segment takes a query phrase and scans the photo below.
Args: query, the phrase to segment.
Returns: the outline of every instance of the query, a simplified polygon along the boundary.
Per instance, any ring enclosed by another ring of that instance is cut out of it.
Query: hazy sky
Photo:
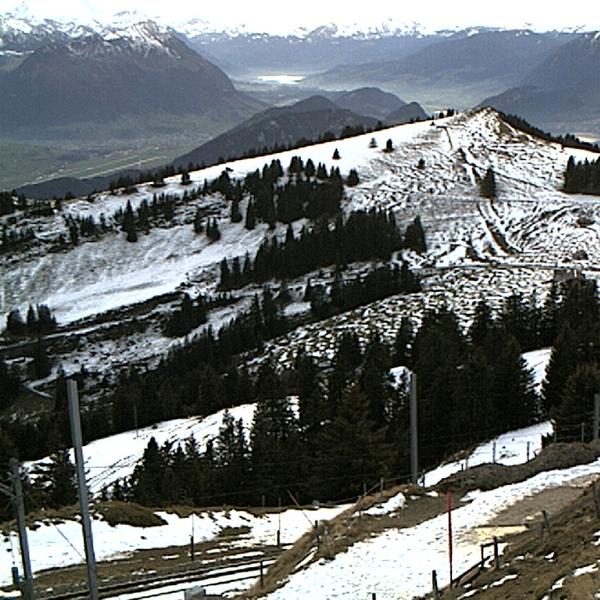
[[[600,30],[600,13],[595,0],[576,0],[551,3],[539,0],[505,0],[501,3],[478,0],[435,0],[427,2],[411,0],[364,0],[360,2],[336,0],[303,0],[299,2],[276,2],[272,0],[228,0],[221,2],[200,0],[0,0],[0,14],[28,6],[30,13],[41,18],[78,19],[91,17],[103,21],[109,20],[114,14],[124,10],[136,10],[148,17],[160,17],[173,23],[183,22],[196,18],[209,22],[219,29],[244,25],[252,31],[288,33],[300,27],[312,28],[332,22],[344,25],[359,24],[373,26],[386,22],[394,24],[417,23],[429,29],[439,29],[479,25],[520,28],[527,26],[540,30],[580,28],[584,30]]]

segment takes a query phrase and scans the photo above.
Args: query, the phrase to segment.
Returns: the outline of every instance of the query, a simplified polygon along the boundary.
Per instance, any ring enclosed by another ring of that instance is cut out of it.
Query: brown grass
[[[423,490],[415,486],[397,486],[380,493],[363,497],[353,505],[329,521],[320,521],[318,527],[318,537],[316,527],[304,534],[269,567],[264,575],[263,582],[257,582],[254,586],[235,597],[238,600],[261,597],[281,587],[290,575],[321,559],[332,559],[338,554],[344,552],[355,543],[382,532],[390,527],[404,527],[416,524],[444,510],[446,499],[440,500],[423,495]],[[396,515],[388,515],[381,517],[374,517],[362,513],[368,509],[399,494],[414,498]],[[428,506],[421,505],[417,510],[410,506],[422,502]],[[407,511],[408,506],[413,509]]]
[[[164,525],[168,523],[153,511],[155,510],[133,503],[129,503],[117,501],[113,501],[97,505],[97,512],[112,526],[123,524],[138,527],[151,527]]]

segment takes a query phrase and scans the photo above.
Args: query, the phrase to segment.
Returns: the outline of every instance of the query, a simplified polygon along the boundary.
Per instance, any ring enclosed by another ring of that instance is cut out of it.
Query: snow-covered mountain
[[[227,111],[246,110],[251,113],[257,104],[236,91],[231,81],[219,68],[196,53],[169,29],[149,21],[113,28],[75,30],[78,36],[65,38],[65,30],[56,30],[57,39],[34,48],[16,67],[5,74],[0,92],[0,121],[5,131],[35,130],[79,122],[107,123],[112,119],[130,114],[143,114],[150,121],[150,115],[157,112],[201,115],[212,109]]]
[[[426,228],[428,251],[424,257],[406,256],[427,275],[422,293],[390,298],[370,308],[337,317],[327,324],[327,335],[319,324],[303,326],[270,345],[270,351],[284,363],[292,358],[297,343],[304,343],[315,355],[328,356],[340,331],[350,326],[366,338],[374,326],[385,339],[392,338],[403,315],[418,320],[424,309],[445,302],[467,322],[482,293],[494,307],[514,291],[544,297],[557,266],[581,269],[590,277],[596,277],[600,252],[595,241],[600,221],[600,203],[592,197],[569,196],[561,192],[563,172],[569,156],[596,156],[547,142],[515,130],[489,108],[293,150],[270,156],[247,159],[190,173],[191,184],[183,185],[179,176],[168,179],[162,189],[142,184],[133,194],[104,193],[64,203],[49,216],[32,219],[2,217],[3,232],[29,231],[33,239],[21,250],[0,256],[0,311],[3,321],[13,308],[25,313],[28,305],[47,304],[66,333],[57,332],[55,361],[71,373],[84,365],[89,372],[104,372],[136,363],[154,363],[178,341],[164,335],[159,325],[176,301],[173,295],[186,291],[193,296],[215,293],[221,260],[253,255],[270,230],[265,222],[250,230],[230,220],[231,205],[218,193],[190,200],[194,190],[219,177],[225,169],[231,178],[241,178],[278,158],[285,169],[294,155],[340,169],[343,177],[356,168],[361,183],[346,190],[345,210],[378,208],[393,211],[403,226],[419,215]],[[114,215],[130,203],[135,210],[145,201],[150,203],[158,193],[174,198],[176,211],[170,223],[152,228],[133,245],[114,223]],[[104,222],[110,230],[103,234],[81,239],[78,245],[68,244],[71,221],[76,218]],[[217,329],[248,305],[256,291],[252,286],[239,294],[236,303],[212,312],[207,323]],[[198,210],[217,222],[222,236],[215,242],[194,232],[193,219]],[[494,168],[499,196],[494,202],[480,198],[479,181],[489,168]],[[301,301],[307,277],[289,283],[296,303],[288,310],[307,311],[309,307]],[[136,316],[137,329],[117,335],[106,324],[130,319],[129,306]],[[333,273],[326,269],[308,276],[329,283]],[[278,224],[273,232],[284,237],[285,227]],[[249,198],[241,198],[240,209],[244,213]],[[390,139],[393,152],[384,151]],[[293,226],[299,232],[301,221]]]
[[[51,207],[35,204],[0,219],[3,241],[21,235],[24,244],[0,255],[0,311],[3,317],[17,307],[24,313],[29,305],[46,304],[58,320],[59,328],[46,338],[54,372],[47,378],[28,383],[42,403],[60,364],[69,375],[84,372],[86,398],[100,397],[99,382],[108,371],[116,375],[121,369],[153,364],[186,342],[184,337],[166,337],[162,325],[185,291],[193,297],[214,294],[223,261],[253,255],[266,236],[287,237],[289,229],[283,223],[258,223],[253,230],[231,220],[232,204],[221,191],[193,194],[218,177],[235,182],[278,159],[285,168],[295,155],[346,175],[355,168],[359,182],[345,188],[343,211],[382,209],[393,212],[401,228],[419,215],[424,225],[428,250],[420,255],[405,249],[401,254],[423,278],[420,292],[393,296],[320,321],[303,321],[289,333],[266,342],[254,361],[269,356],[284,368],[301,348],[321,362],[330,361],[341,332],[352,330],[364,341],[376,332],[386,342],[393,338],[403,317],[418,324],[425,310],[445,305],[455,311],[463,325],[470,322],[476,304],[482,297],[495,309],[512,293],[544,299],[556,272],[574,272],[598,280],[600,200],[596,197],[562,193],[563,172],[569,158],[597,160],[598,155],[542,140],[517,129],[489,107],[270,155],[231,162],[190,173],[190,183],[178,175],[159,182],[68,201]],[[366,595],[373,584],[381,595],[391,593],[382,569],[376,578],[361,575],[359,589],[347,574],[372,556],[403,557],[392,568],[415,574],[416,579],[402,577],[408,595],[423,593],[430,580],[430,562],[424,574],[422,559],[408,562],[406,544],[423,539],[420,551],[442,561],[446,547],[441,516],[414,529],[384,533],[331,561],[315,561],[305,573],[296,575],[272,598],[293,598],[316,594],[315,585],[328,586],[334,577],[343,590],[340,599]],[[598,474],[597,462],[580,469],[556,472],[481,494],[457,513],[457,568],[466,568],[480,559],[479,541],[471,533],[508,505],[544,487]],[[132,435],[96,443],[94,490],[111,478],[131,471],[149,435],[169,440],[174,428],[178,434],[192,432],[204,441],[218,429],[218,414],[207,419],[165,424],[142,432],[137,442]],[[117,212],[140,207],[161,195],[170,198],[172,214],[130,243],[116,221]],[[337,276],[334,267],[326,267],[286,282],[290,299],[284,310],[298,319],[310,311],[303,294],[308,284],[330,286]],[[248,284],[208,313],[208,322],[197,327],[192,334],[212,326],[214,332],[252,304],[261,287]],[[33,345],[4,339],[0,349],[13,368],[27,370]],[[482,197],[479,182],[491,168],[495,174],[498,195],[492,200]],[[210,240],[206,233],[193,231],[197,214],[218,225],[221,238]],[[94,234],[72,241],[73,223],[103,224]],[[353,263],[340,275],[350,281],[371,268],[369,264]],[[122,444],[131,452],[119,452],[122,463],[108,459],[108,447],[119,450]],[[252,407],[237,407],[236,417],[249,421]],[[240,525],[237,518],[217,516],[222,526]],[[290,229],[297,235],[307,221],[297,220]],[[238,198],[243,213],[251,198]],[[280,283],[272,280],[268,284],[278,292]],[[512,449],[515,435],[504,444]],[[39,545],[49,540],[40,533]],[[528,446],[521,443],[521,457]]]

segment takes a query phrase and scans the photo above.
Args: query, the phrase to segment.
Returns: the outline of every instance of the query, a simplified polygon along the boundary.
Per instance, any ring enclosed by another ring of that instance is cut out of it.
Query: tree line
[[[399,324],[393,343],[386,344],[376,334],[364,343],[351,330],[338,338],[335,353],[329,363],[320,363],[304,349],[298,348],[293,364],[284,370],[267,358],[255,373],[231,357],[243,347],[252,347],[277,313],[272,296],[256,300],[260,312],[251,311],[216,336],[210,329],[190,344],[174,349],[170,359],[154,372],[124,374],[109,403],[84,413],[84,430],[107,436],[110,423],[129,429],[169,418],[193,414],[204,415],[256,401],[255,418],[248,429],[226,412],[218,435],[202,450],[190,439],[177,446],[150,443],[143,460],[130,478],[105,491],[105,496],[161,506],[183,501],[199,505],[276,503],[290,493],[300,501],[350,499],[383,478],[396,481],[405,479],[410,471],[407,392],[408,372],[416,372],[418,383],[420,459],[422,469],[432,466],[455,452],[499,434],[550,417],[556,421],[559,440],[581,439],[581,423],[591,423],[593,396],[599,389],[600,309],[595,281],[576,279],[553,287],[542,305],[516,294],[507,298],[496,315],[482,299],[468,328],[462,330],[454,313],[446,308],[426,312],[418,329],[408,318]],[[554,347],[541,398],[535,392],[531,374],[522,357],[522,351],[552,343]],[[56,408],[51,429],[40,432],[39,443],[57,442],[69,423],[64,410],[64,384],[59,377]],[[21,451],[15,423],[0,429],[0,436],[12,452]],[[31,447],[39,437],[24,424],[19,432]]]
[[[424,234],[418,218],[409,226],[411,230],[406,238],[408,245],[404,244],[393,214],[380,211],[354,211],[346,218],[339,216],[332,225],[327,221],[319,221],[311,227],[305,225],[296,237],[293,227],[289,225],[283,243],[275,236],[265,239],[258,249],[253,260],[247,252],[242,262],[238,256],[228,261],[225,257],[221,262],[219,288],[223,290],[238,289],[250,283],[262,283],[273,278],[281,279],[294,278],[328,265],[337,265],[343,267],[351,262],[374,260],[389,261],[393,253],[403,248],[412,246],[416,237],[420,240],[414,244],[420,251],[425,249]],[[414,232],[414,227],[421,228],[419,232]]]
[[[582,419],[590,423],[593,392],[599,390],[600,373],[596,364],[599,347],[589,344],[598,342],[599,324],[598,300],[595,282],[577,280],[553,287],[547,299],[540,307],[516,294],[507,298],[496,316],[483,299],[478,305],[472,323],[466,331],[460,329],[455,314],[444,308],[426,313],[417,331],[404,319],[390,347],[376,337],[363,347],[352,332],[341,337],[329,368],[319,367],[314,359],[299,349],[293,368],[279,373],[271,363],[264,363],[254,381],[255,415],[249,429],[226,412],[218,434],[201,453],[193,439],[176,448],[151,442],[143,460],[131,477],[106,493],[153,505],[186,500],[206,505],[224,502],[256,504],[262,502],[273,504],[290,493],[303,501],[352,498],[382,479],[405,479],[409,471],[409,442],[406,384],[408,369],[417,373],[421,468],[433,466],[450,454],[502,433],[550,417],[556,418],[559,437],[574,439],[567,426]],[[534,390],[532,376],[521,355],[524,349],[553,339],[556,344],[541,399]],[[399,383],[391,378],[390,366],[406,366]]]
[[[568,193],[576,193],[600,195],[600,159],[593,161],[586,159],[583,161],[576,161],[572,155],[568,161],[564,175],[564,183],[563,190]]]

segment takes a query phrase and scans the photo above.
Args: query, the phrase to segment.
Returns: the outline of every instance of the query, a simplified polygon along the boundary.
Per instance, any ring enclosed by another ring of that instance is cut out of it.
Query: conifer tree
[[[358,496],[363,492],[363,486],[369,488],[387,474],[387,467],[392,451],[385,441],[385,429],[378,427],[370,415],[369,401],[357,386],[352,386],[345,395],[334,419],[323,427],[315,443],[309,478],[310,491],[318,500],[329,501],[349,500]]]
[[[223,415],[222,423],[214,447],[214,459],[217,472],[217,492],[224,500],[233,496],[243,488],[249,473],[249,452],[242,419],[237,421],[227,409]],[[238,496],[236,500],[244,500]]]
[[[580,440],[583,434],[584,441],[591,441],[593,434],[592,428],[594,408],[594,397],[600,389],[600,371],[597,364],[583,363],[575,367],[574,371],[570,374],[565,383],[562,401],[553,413],[556,425],[557,439],[564,441]]]
[[[267,500],[274,503],[288,490],[298,485],[301,469],[301,463],[298,459],[299,439],[298,421],[288,399],[279,395],[272,384],[267,385],[273,390],[269,393],[258,384],[257,389],[261,394],[256,406],[250,435],[252,468],[254,477],[254,485]]]
[[[424,231],[419,216],[416,216],[412,223],[407,226],[404,237],[404,247],[412,249],[419,253],[425,253],[427,249],[426,244]]]
[[[129,242],[137,242],[137,236],[135,218],[132,206],[130,200],[128,200],[126,206],[125,211],[123,216],[122,229],[127,235],[126,239]]]
[[[480,184],[480,189],[482,196],[490,200],[496,199],[497,191],[495,173],[491,167],[487,169],[487,170],[485,175]]]
[[[164,473],[167,466],[164,455],[154,437],[151,437],[140,462],[135,468],[131,478],[131,483],[134,501],[147,506],[162,506],[164,495],[162,485],[164,477]]]
[[[45,465],[41,465],[38,470],[37,475],[36,485],[41,486],[44,494],[47,505],[53,508],[57,508],[74,504],[77,500],[76,471],[74,466],[70,459],[68,450],[61,449],[50,455],[50,462]]]

